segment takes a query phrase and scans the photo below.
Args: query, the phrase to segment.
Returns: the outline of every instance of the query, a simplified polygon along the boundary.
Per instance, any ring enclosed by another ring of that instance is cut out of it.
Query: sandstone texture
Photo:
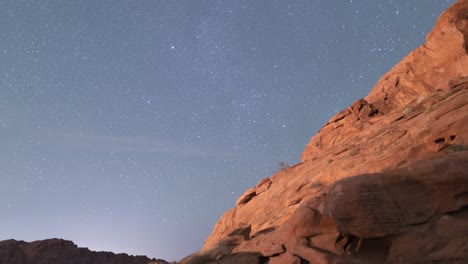
[[[239,197],[234,208],[226,212],[219,220],[200,252],[183,259],[180,263],[299,263],[389,263],[393,264],[428,263],[468,263],[468,0],[460,0],[440,16],[433,30],[427,37],[426,43],[412,52],[380,79],[366,98],[360,99],[330,119],[310,141],[301,156],[301,163],[285,169],[262,181]]]
[[[126,254],[116,254],[109,252],[93,252],[86,248],[80,248],[72,242],[60,239],[49,239],[47,240],[37,241],[29,243],[22,241],[10,240],[0,241],[0,264],[168,264],[163,260],[150,259],[143,256],[130,256]]]

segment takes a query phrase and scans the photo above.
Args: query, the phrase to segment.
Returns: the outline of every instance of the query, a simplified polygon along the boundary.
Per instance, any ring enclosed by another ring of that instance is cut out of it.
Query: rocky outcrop
[[[360,99],[330,119],[324,127],[312,138],[302,154],[302,162],[277,173],[245,192],[236,202],[236,207],[225,213],[215,226],[201,251],[184,259],[181,263],[412,263],[468,263],[468,159],[468,0],[460,0],[441,15],[425,44],[412,52],[390,71],[382,77],[366,98]],[[249,261],[235,262],[237,258],[249,258]]]
[[[22,241],[10,240],[0,241],[0,264],[61,264],[65,263],[76,264],[160,264],[168,264],[163,260],[150,259],[144,256],[130,256],[126,254],[116,254],[109,252],[93,252],[86,248],[78,248],[73,242],[60,239],[47,239],[49,240],[35,241],[30,243]]]
[[[351,137],[363,141],[367,140],[361,134],[366,133],[368,127],[376,124],[383,128],[382,121],[391,121],[393,115],[400,115],[415,111],[417,107],[427,107],[431,104],[427,97],[433,97],[435,92],[450,92],[453,87],[466,87],[468,83],[468,53],[466,49],[468,36],[468,4],[464,1],[459,1],[440,16],[432,32],[428,34],[426,43],[412,52],[390,71],[381,78],[366,98],[356,101],[353,105],[334,116],[311,140],[302,154],[302,161],[320,158],[324,151],[340,148],[343,144],[349,143]],[[421,101],[427,101],[421,106]],[[356,142],[359,146],[361,142]]]

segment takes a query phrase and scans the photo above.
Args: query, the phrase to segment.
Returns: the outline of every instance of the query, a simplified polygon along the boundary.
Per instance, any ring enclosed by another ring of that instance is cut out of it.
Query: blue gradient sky
[[[246,189],[277,170],[278,162],[297,163],[307,141],[332,115],[368,93],[378,78],[410,51],[422,43],[440,13],[455,1],[341,1],[333,0],[307,1],[241,0],[237,1],[101,0],[0,0],[0,240],[12,238],[26,240],[61,237],[95,250],[107,250],[175,260],[198,250],[223,212],[234,206],[236,198]]]

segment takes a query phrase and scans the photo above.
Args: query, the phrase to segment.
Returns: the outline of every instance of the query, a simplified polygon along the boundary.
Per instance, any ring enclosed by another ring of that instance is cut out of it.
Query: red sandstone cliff
[[[425,44],[413,51],[390,71],[382,77],[366,98],[358,100],[348,108],[335,115],[310,141],[302,154],[302,162],[276,174],[248,190],[238,199],[235,207],[224,214],[214,228],[201,251],[184,259],[181,263],[379,263],[468,263],[468,0],[460,0],[441,15]]]

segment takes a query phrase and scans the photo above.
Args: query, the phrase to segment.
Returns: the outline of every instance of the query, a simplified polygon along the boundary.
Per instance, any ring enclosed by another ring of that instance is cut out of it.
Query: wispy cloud
[[[71,148],[94,151],[100,151],[122,153],[133,153],[137,152],[146,153],[154,153],[169,154],[185,156],[214,157],[224,158],[232,155],[232,153],[226,150],[212,149],[211,148],[167,139],[140,137],[116,136],[84,135],[85,134],[66,134],[62,143],[66,146]]]

